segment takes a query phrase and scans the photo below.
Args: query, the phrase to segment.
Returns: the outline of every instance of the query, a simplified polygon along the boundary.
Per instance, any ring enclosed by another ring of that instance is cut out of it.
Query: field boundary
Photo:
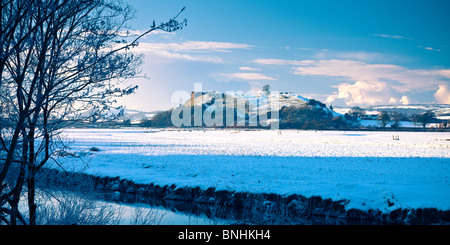
[[[335,201],[317,196],[306,197],[299,194],[283,195],[271,193],[261,193],[239,192],[228,190],[218,190],[212,187],[205,189],[198,187],[167,185],[162,186],[153,183],[141,184],[118,177],[110,177],[96,176],[78,172],[64,172],[53,169],[42,169],[39,180],[44,186],[68,189],[87,190],[116,193],[125,198],[153,204],[157,203],[161,206],[172,210],[197,214],[202,213],[211,218],[235,220],[235,224],[274,225],[289,225],[310,224],[333,225],[413,225],[450,224],[450,210],[439,210],[435,208],[402,209],[400,208],[387,212],[371,209],[367,210],[353,209],[346,209],[347,200],[341,200]]]

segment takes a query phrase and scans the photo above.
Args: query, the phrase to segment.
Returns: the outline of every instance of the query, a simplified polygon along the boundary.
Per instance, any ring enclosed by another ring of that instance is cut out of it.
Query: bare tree
[[[389,124],[391,120],[391,118],[388,112],[386,111],[380,111],[378,116],[378,120],[380,120],[380,124],[382,128],[385,128],[387,124]]]
[[[400,122],[404,117],[405,116],[401,113],[396,111],[393,111],[391,114],[392,121],[395,122],[390,126],[393,128],[398,128],[400,126]]]
[[[435,120],[435,114],[433,111],[429,110],[421,114],[419,114],[413,115],[412,121],[420,125],[425,129],[427,125],[433,121],[434,118]]]
[[[36,216],[35,194],[36,186],[35,174],[50,160],[56,160],[59,146],[57,138],[60,130],[74,122],[95,118],[104,119],[112,115],[107,113],[114,103],[116,98],[133,93],[138,86],[125,85],[127,81],[138,74],[143,56],[132,52],[132,48],[138,45],[138,39],[155,30],[174,31],[186,26],[186,19],[180,22],[176,20],[179,14],[167,22],[156,25],[154,21],[147,31],[138,36],[131,35],[127,23],[134,16],[131,7],[118,1],[108,0],[40,0],[36,1],[12,0],[1,3],[1,20],[0,41],[3,48],[0,54],[0,92],[1,96],[0,117],[1,122],[0,130],[1,156],[0,169],[0,217],[3,222],[10,224],[16,224],[18,218],[22,223],[27,223],[19,213],[18,208],[22,187],[26,182],[29,214],[29,224],[35,224]],[[5,179],[12,165],[17,165],[19,170],[14,183],[7,183]],[[7,215],[11,216],[8,222]]]
[[[350,115],[354,118],[356,119],[360,118],[359,119],[363,118],[366,114],[366,111],[364,109],[357,106],[356,107],[352,107],[350,113]]]

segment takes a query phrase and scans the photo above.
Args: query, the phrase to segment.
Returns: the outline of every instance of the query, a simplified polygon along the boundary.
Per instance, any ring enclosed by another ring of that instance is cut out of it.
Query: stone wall
[[[178,211],[191,212],[202,212],[209,216],[213,215],[217,218],[236,220],[238,224],[372,224],[376,225],[383,224],[406,224],[417,225],[440,224],[450,224],[450,210],[444,211],[433,208],[405,209],[397,209],[387,213],[371,209],[366,211],[355,209],[346,210],[345,205],[349,202],[345,200],[334,201],[330,199],[324,199],[318,196],[307,197],[297,194],[287,196],[270,193],[255,193],[220,190],[213,188],[203,189],[196,187],[169,185],[162,186],[154,184],[139,184],[132,181],[115,177],[105,177],[93,176],[81,173],[64,173],[54,170],[46,169],[40,177],[40,181],[65,188],[90,188],[96,191],[111,192],[141,200],[151,199],[153,203],[157,201],[166,208]]]

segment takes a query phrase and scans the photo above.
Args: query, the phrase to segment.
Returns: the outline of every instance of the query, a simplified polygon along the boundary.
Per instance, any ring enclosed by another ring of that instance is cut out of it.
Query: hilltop
[[[284,92],[274,94],[261,92],[255,93],[240,93],[226,94],[213,91],[208,92],[193,93],[190,99],[180,106],[189,107],[194,107],[201,106],[206,111],[212,112],[214,110],[219,106],[227,107],[226,102],[230,101],[234,102],[233,108],[236,119],[236,121],[245,120],[247,124],[250,121],[258,119],[261,120],[266,120],[264,119],[258,118],[260,112],[278,111],[282,112],[284,108],[291,108],[304,109],[308,108],[321,111],[325,115],[330,118],[343,115],[335,112],[328,108],[322,102],[312,99],[305,98],[299,94]],[[269,117],[267,121],[279,120]],[[219,99],[222,99],[221,104],[215,102]]]

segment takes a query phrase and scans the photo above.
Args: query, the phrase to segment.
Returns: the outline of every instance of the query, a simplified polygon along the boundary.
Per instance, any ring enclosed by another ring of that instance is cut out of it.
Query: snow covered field
[[[385,211],[401,208],[419,208],[432,207],[444,210],[450,210],[450,133],[428,132],[303,131],[291,130],[274,131],[200,130],[115,129],[69,129],[64,134],[71,143],[72,151],[88,151],[92,146],[100,149],[81,161],[66,157],[61,160],[66,169],[73,171],[84,171],[90,174],[113,177],[118,176],[139,183],[154,183],[159,185],[198,186],[205,189],[209,187],[226,190],[288,194],[300,194],[308,197],[313,195],[336,200],[346,199],[350,201],[346,207],[363,209],[376,208]],[[393,140],[393,136],[398,136],[400,140]]]

